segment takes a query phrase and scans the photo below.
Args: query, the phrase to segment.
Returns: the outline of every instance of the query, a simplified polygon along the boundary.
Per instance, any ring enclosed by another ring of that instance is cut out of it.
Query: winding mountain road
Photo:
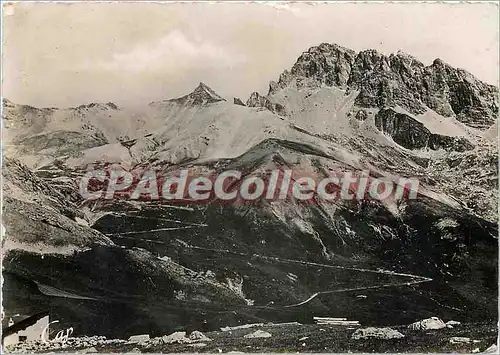
[[[290,264],[298,264],[302,265],[326,268],[380,274],[410,278],[408,282],[387,283],[387,284],[330,290],[326,290],[314,293],[306,299],[298,303],[287,305],[281,305],[280,308],[289,308],[302,306],[322,295],[346,292],[355,291],[370,290],[384,288],[402,286],[408,286],[432,281],[432,278],[416,275],[404,273],[399,273],[387,270],[376,269],[378,270],[355,267],[350,267],[297,260],[287,259],[256,254],[250,254],[233,251],[226,249],[216,249],[190,245],[184,242],[183,245],[187,248],[212,252],[236,255],[246,258],[257,258],[274,262]],[[151,233],[162,230],[171,230],[207,226],[204,224],[190,224],[183,227],[178,227],[125,232],[106,234],[108,236],[112,236],[127,239],[135,239],[137,238],[123,236],[126,235]],[[169,243],[151,239],[140,238],[141,240],[152,243],[169,244]],[[182,223],[182,221],[174,221],[178,223]]]

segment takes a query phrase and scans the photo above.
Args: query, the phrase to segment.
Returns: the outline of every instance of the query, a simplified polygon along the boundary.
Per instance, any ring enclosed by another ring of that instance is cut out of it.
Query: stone
[[[188,346],[193,347],[204,347],[208,344],[204,343],[194,343],[192,344],[188,344]]]
[[[203,342],[211,341],[211,339],[204,335],[202,332],[198,331],[194,330],[196,331],[191,332],[190,336],[189,334],[189,339],[192,341],[205,341]]]
[[[260,330],[256,330],[255,332],[245,335],[244,338],[268,338],[272,336],[272,334],[268,332]]]
[[[98,352],[96,348],[94,347],[89,347],[84,349],[83,349],[79,351],[78,352],[78,353],[87,354],[92,353],[96,353]]]
[[[351,338],[356,340],[367,339],[398,339],[406,337],[398,331],[391,328],[385,328],[367,327],[369,328],[358,329],[352,334]]]
[[[471,342],[471,339],[467,337],[453,337],[448,341],[452,344],[469,343]]]
[[[145,343],[146,347],[156,346],[160,345],[164,343],[163,341],[163,337],[157,337],[150,339],[146,344]]]
[[[498,346],[495,344],[493,344],[485,350],[484,349],[484,353],[498,353]]]
[[[131,343],[142,343],[147,341],[151,338],[150,337],[148,334],[144,334],[140,335],[134,335],[129,337],[128,342]]]
[[[190,343],[191,341],[190,339],[186,337],[186,332],[175,332],[167,336],[162,336],[163,343],[168,344],[172,344],[176,343],[181,344]]]
[[[446,324],[440,319],[436,317],[431,317],[408,325],[408,328],[414,330],[434,330],[439,329],[446,328]]]
[[[451,320],[447,322],[446,321],[446,326],[450,326],[453,327],[461,324],[461,322],[452,320]]]

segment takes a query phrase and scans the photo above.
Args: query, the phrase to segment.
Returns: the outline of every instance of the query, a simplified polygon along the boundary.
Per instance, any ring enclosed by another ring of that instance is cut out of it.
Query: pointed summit
[[[223,98],[207,85],[202,82],[201,81],[194,91],[189,94],[181,99],[185,98],[186,100],[195,105],[209,104],[221,101],[225,101],[225,99]]]
[[[207,85],[202,82],[200,82],[198,86],[190,93],[181,97],[173,99],[164,100],[159,102],[151,102],[150,105],[155,105],[163,103],[175,103],[183,105],[199,106],[206,105],[222,101],[226,101],[223,97],[219,95],[212,89]]]

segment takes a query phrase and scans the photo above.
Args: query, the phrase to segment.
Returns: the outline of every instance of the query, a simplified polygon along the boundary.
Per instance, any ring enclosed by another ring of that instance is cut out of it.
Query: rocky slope
[[[84,214],[61,192],[39,178],[20,162],[6,157],[2,168],[3,184],[3,223],[6,228],[5,236],[2,242],[5,250],[18,249],[41,252],[71,253],[75,251],[80,251],[95,245],[113,245],[111,240],[95,230],[89,227]]]
[[[66,109],[40,109],[4,101],[7,157],[22,161],[6,160],[3,171],[7,252],[4,256],[4,306],[7,314],[36,312],[50,308],[62,326],[73,326],[76,334],[122,337],[145,332],[158,336],[179,329],[211,330],[223,326],[248,322],[287,321],[312,322],[312,315],[346,317],[371,325],[408,323],[433,315],[465,321],[497,319],[496,306],[490,301],[497,296],[497,222],[498,158],[495,134],[499,90],[437,60],[430,67],[403,53],[386,56],[371,50],[358,53],[336,45],[322,44],[303,53],[292,68],[270,84],[268,95],[252,94],[245,106],[240,99],[229,102],[202,83],[190,94],[132,109],[110,104],[92,104]],[[369,171],[371,177],[416,177],[420,179],[419,199],[411,201],[334,201],[330,203],[303,204],[298,201],[258,201],[253,204],[168,205],[145,200],[131,201],[125,198],[84,204],[75,184],[89,166],[119,166],[134,170],[152,168],[166,174],[184,167],[208,174],[236,168],[248,176],[262,176],[273,168],[289,168],[322,177],[329,171]]]

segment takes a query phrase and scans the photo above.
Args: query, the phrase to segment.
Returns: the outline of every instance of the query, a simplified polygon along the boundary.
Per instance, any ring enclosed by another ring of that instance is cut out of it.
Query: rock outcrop
[[[272,112],[282,116],[285,115],[285,110],[282,104],[271,102],[271,101],[268,97],[260,95],[258,92],[253,92],[249,98],[246,103],[246,106],[251,107],[260,107],[265,108]]]
[[[14,159],[6,158],[2,169],[4,194],[3,199],[4,206],[3,223],[6,229],[4,240],[4,249],[21,248],[35,251],[44,250],[52,252],[58,250],[64,253],[80,250],[93,246],[110,246],[114,245],[112,241],[101,233],[78,222],[85,220],[85,215],[70,201],[71,197],[66,195],[45,182],[34,174],[22,163]]]
[[[465,137],[456,137],[448,136],[432,133],[425,125],[414,118],[406,114],[397,112],[389,108],[380,110],[375,117],[375,125],[380,131],[390,136],[395,142],[404,147],[410,149],[417,149],[428,148],[434,150],[443,149],[451,151],[455,151],[462,152],[473,149],[474,145],[468,141]]]
[[[235,105],[246,106],[241,100],[240,98],[236,97],[234,97],[233,100],[233,102]]]
[[[352,65],[355,59],[356,54],[353,50],[345,48],[335,44],[323,43],[316,47],[311,47],[308,51],[301,54],[290,71],[286,71],[282,73],[277,83],[271,81],[270,86],[269,94],[273,94],[280,89],[292,84],[299,88],[307,85],[318,86],[322,85],[344,87],[347,85]]]

